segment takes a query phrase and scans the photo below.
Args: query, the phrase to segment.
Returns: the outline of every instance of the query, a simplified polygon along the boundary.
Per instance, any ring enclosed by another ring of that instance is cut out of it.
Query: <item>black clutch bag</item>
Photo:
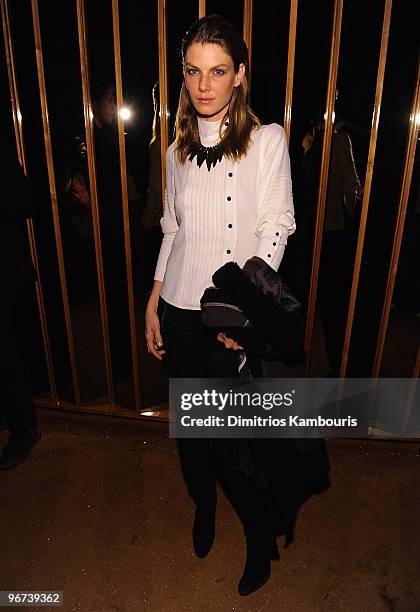
[[[201,317],[202,321],[207,327],[224,328],[248,327],[252,325],[247,317],[241,309],[235,304],[233,299],[222,289],[214,287],[208,287],[205,291],[201,299],[201,305],[202,313]]]

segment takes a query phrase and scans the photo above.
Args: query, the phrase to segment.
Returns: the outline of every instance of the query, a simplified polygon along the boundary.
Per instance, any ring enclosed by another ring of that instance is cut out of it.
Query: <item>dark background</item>
[[[412,4],[404,0],[395,0],[392,13],[390,37],[365,248],[352,346],[374,345],[396,218],[404,157],[418,62],[418,34],[416,21],[412,18]],[[336,114],[344,118],[352,140],[356,164],[363,185],[373,108],[384,5],[384,0],[356,1],[345,0],[337,84]],[[40,208],[36,226],[45,287],[49,296],[49,308],[61,314],[57,319],[57,333],[61,326],[62,307],[59,298],[58,279],[41,119],[30,0],[13,0],[10,5],[19,90],[30,178],[40,193]],[[148,177],[148,152],[153,114],[151,90],[158,77],[157,1],[126,0],[120,3],[120,28],[124,99],[133,112],[133,119],[126,124],[127,142],[131,157],[138,161],[133,169],[140,192],[146,192]],[[39,6],[50,123],[54,157],[59,160],[73,134],[84,132],[75,1],[71,0],[39,0]],[[290,151],[293,173],[296,214],[299,218],[300,192],[299,160],[302,152],[301,141],[309,126],[309,121],[325,104],[328,74],[333,5],[332,1],[299,0]],[[289,2],[259,1],[254,5],[251,105],[264,123],[283,123],[289,23]],[[87,16],[92,84],[114,82],[114,58],[111,1],[87,0]],[[170,1],[168,5],[168,62],[171,135],[181,79],[180,43],[184,32],[198,16],[198,2],[194,0]],[[0,101],[1,129],[13,136],[5,57],[2,38],[0,75],[3,86]],[[216,12],[225,16],[242,30],[243,4],[241,0],[207,1],[207,13]],[[363,351],[366,355],[366,363],[356,365],[365,374],[372,362],[373,352]],[[56,350],[66,355],[65,339]]]
[[[80,71],[75,2],[71,0],[40,0],[39,7],[51,129],[58,148],[74,130],[83,129]],[[384,0],[372,0],[368,2],[346,0],[344,6],[337,87],[338,93],[336,112],[358,124],[364,132],[364,145],[368,138],[372,114],[384,4]],[[143,144],[150,138],[152,115],[151,90],[158,75],[157,2],[120,1],[120,32],[125,103],[136,113],[128,128],[134,139]],[[291,154],[299,153],[300,142],[310,118],[325,102],[331,34],[333,1],[299,0],[293,101]],[[264,123],[283,121],[289,22],[289,2],[264,2],[254,3],[251,105]],[[394,0],[383,104],[381,116],[382,124],[392,113],[400,126],[403,118],[407,127],[418,57],[418,34],[406,1]],[[20,92],[26,138],[29,146],[40,124],[40,118],[30,0],[14,0],[10,5]],[[90,71],[93,83],[113,82],[114,60],[111,1],[87,0]],[[180,43],[187,28],[197,17],[198,3],[194,0],[170,1],[168,5],[168,63],[171,117],[173,121],[182,76],[181,67]],[[242,30],[243,0],[225,2],[208,0],[207,13],[216,12],[225,16]],[[5,88],[1,97],[1,114],[4,130],[7,126],[9,99]],[[6,76],[2,51],[2,78]],[[355,149],[361,146],[356,135]],[[364,164],[357,160],[362,173]]]

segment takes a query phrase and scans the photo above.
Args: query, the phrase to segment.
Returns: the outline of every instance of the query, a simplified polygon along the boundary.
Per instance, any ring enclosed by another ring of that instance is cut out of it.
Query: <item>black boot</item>
[[[204,558],[210,551],[214,541],[215,533],[216,503],[216,500],[204,503],[197,503],[192,535],[194,550],[198,558]]]
[[[220,483],[225,493],[238,515],[242,523],[246,539],[247,549],[247,557],[242,576],[238,585],[239,595],[247,595],[258,589],[271,577],[271,559],[278,559],[279,555],[275,538],[275,524],[272,513],[264,497],[246,475],[242,469],[235,444],[230,441],[226,440],[224,453],[219,464],[219,475]],[[219,454],[223,450],[222,441],[216,440],[220,443]]]
[[[288,505],[289,507],[288,511],[284,512],[282,524],[277,530],[277,536],[285,535],[285,541],[284,548],[286,548],[292,544],[294,540],[295,527],[298,515],[302,507],[309,499],[313,495],[318,495],[326,491],[330,486],[329,472],[327,472],[304,484],[300,490],[295,491],[293,499]]]
[[[192,534],[194,551],[199,558],[205,557],[211,549],[215,535],[215,523],[217,496],[216,489],[216,477],[211,440],[201,439],[188,439],[178,438],[176,441],[183,475],[189,494],[196,506],[196,510]]]
[[[238,585],[238,591],[241,596],[245,596],[255,591],[266,583],[270,577],[271,573],[271,559],[273,555],[278,556],[277,546],[271,532],[267,530],[265,526],[259,525],[255,525],[246,527],[245,533],[247,548],[247,557],[242,576]]]

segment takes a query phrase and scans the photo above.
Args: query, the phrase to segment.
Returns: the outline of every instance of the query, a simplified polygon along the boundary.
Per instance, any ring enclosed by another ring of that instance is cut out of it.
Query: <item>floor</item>
[[[207,559],[197,559],[193,553],[190,537],[194,509],[182,482],[174,441],[168,438],[167,424],[39,410],[40,427],[44,436],[27,461],[13,470],[0,473],[0,517],[2,528],[0,588],[14,590],[60,590],[64,592],[64,610],[101,611],[199,612],[217,610],[339,612],[420,611],[420,444],[411,442],[328,440],[332,472],[332,487],[328,492],[307,502],[299,517],[295,543],[281,554],[281,560],[272,563],[272,578],[262,589],[243,599],[236,592],[244,561],[245,549],[240,523],[222,492],[219,497],[216,541]],[[7,431],[0,432],[0,445],[7,440]]]

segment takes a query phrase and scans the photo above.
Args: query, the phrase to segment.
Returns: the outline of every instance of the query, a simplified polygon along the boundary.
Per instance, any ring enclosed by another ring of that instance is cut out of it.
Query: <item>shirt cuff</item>
[[[279,267],[284,254],[285,249],[285,245],[280,243],[278,240],[266,238],[260,238],[258,243],[257,252],[254,254],[264,260],[270,267],[277,271]]]

